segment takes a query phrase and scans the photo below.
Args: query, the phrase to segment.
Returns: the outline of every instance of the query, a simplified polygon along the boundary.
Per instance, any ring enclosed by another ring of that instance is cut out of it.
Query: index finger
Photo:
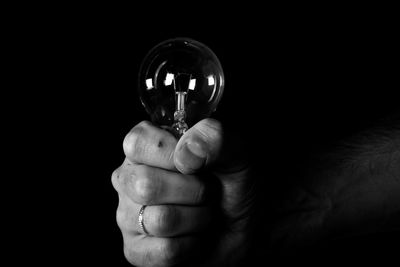
[[[126,156],[131,162],[171,170],[176,170],[173,158],[174,151],[177,143],[176,139],[172,134],[167,131],[155,126],[151,123],[147,121],[143,121],[135,126],[127,135],[124,140],[123,145],[124,152]]]

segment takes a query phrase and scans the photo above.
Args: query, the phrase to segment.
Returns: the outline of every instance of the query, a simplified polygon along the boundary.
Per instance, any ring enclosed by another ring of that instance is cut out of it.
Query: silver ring
[[[142,206],[139,211],[138,222],[141,229],[144,234],[148,235],[148,233],[146,229],[145,230],[144,221],[144,211],[146,207],[146,205],[142,205]]]

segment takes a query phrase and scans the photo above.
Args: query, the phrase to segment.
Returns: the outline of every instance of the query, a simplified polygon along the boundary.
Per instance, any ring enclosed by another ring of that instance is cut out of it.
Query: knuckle
[[[118,227],[122,230],[128,230],[132,228],[133,219],[132,216],[129,215],[127,211],[120,208],[118,208],[116,214],[116,219]]]
[[[158,193],[159,189],[159,185],[153,177],[151,173],[150,167],[143,165],[138,168],[135,176],[134,189],[136,201],[137,201],[142,204],[149,204],[157,198]]]
[[[118,227],[121,229],[123,228],[123,223],[125,219],[124,220],[125,215],[122,211],[122,210],[118,208],[116,214],[116,219]]]
[[[111,181],[114,188],[114,189],[118,191],[119,183],[120,168],[116,168],[118,169],[114,170],[111,176]]]
[[[136,140],[136,136],[130,131],[125,137],[123,141],[123,149],[125,154],[127,155],[131,154]]]
[[[143,152],[143,138],[146,134],[147,130],[150,126],[150,122],[144,121],[135,126],[125,137],[123,143],[123,148],[126,156],[130,156],[130,157],[134,158],[138,155]]]

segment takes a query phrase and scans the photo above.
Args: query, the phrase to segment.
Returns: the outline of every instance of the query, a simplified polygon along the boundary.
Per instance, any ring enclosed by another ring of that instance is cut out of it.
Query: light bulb
[[[224,76],[222,67],[218,59],[211,49],[199,42],[188,38],[177,38],[165,41],[155,46],[147,55],[144,59],[140,68],[139,75],[139,95],[142,103],[154,123],[170,130],[173,134],[179,138],[185,133],[187,129],[203,118],[209,117],[216,108],[222,96],[224,87]]]

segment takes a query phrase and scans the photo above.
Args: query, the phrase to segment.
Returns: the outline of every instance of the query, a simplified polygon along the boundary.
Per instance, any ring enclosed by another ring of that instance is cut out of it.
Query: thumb
[[[237,143],[228,142],[220,122],[216,120],[208,118],[199,122],[189,129],[180,139],[174,151],[174,160],[175,166],[181,173],[188,174],[196,172],[204,168],[217,165],[225,171],[228,171],[230,165],[239,163],[238,161],[232,159],[238,156],[238,150]],[[235,148],[235,153],[232,153],[232,148]]]
[[[174,162],[177,169],[181,172],[185,174],[193,173],[201,169],[206,166],[213,164],[217,159],[221,149],[223,138],[222,127],[220,123],[213,119],[204,119],[193,126],[181,137],[176,147],[174,154]]]

